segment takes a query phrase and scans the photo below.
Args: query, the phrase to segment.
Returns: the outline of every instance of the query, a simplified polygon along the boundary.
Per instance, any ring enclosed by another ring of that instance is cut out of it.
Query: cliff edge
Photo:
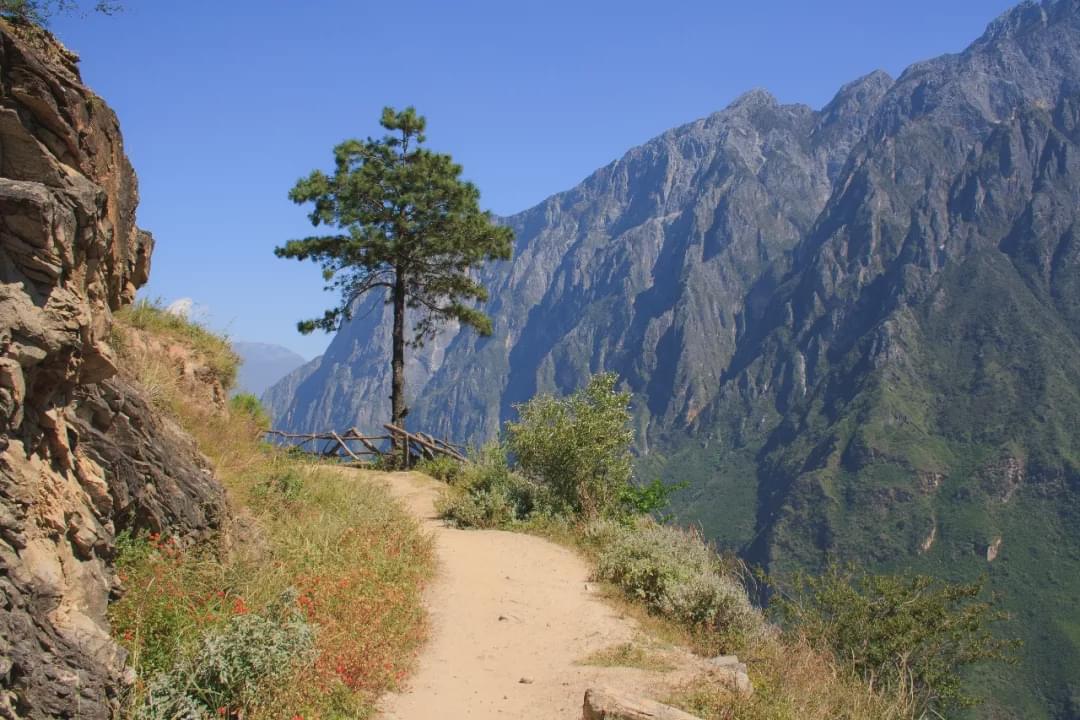
[[[224,494],[208,465],[182,431],[156,413],[141,388],[120,374],[111,340],[112,313],[130,303],[148,277],[153,238],[136,226],[137,179],[124,152],[117,117],[80,79],[76,57],[40,28],[0,20],[0,718],[74,717],[103,719],[116,713],[125,683],[125,653],[110,637],[106,615],[108,600],[122,591],[112,567],[115,535],[124,530],[150,530],[190,540],[216,532],[224,516]]]

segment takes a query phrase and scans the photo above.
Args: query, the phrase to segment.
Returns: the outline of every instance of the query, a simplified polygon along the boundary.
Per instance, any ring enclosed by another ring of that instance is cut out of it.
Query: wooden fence
[[[460,462],[468,462],[463,448],[444,439],[439,439],[422,432],[411,432],[387,422],[383,427],[388,433],[384,435],[364,435],[354,427],[341,434],[331,430],[319,433],[296,433],[270,429],[266,435],[305,452],[328,458],[337,458],[347,462],[365,465],[397,453],[404,455],[409,466],[422,459],[433,459],[438,456],[449,457]]]

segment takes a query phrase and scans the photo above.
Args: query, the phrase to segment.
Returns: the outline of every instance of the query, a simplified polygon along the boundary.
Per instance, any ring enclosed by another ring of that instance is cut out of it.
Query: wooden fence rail
[[[449,457],[460,462],[468,462],[461,446],[422,432],[411,432],[387,422],[384,426],[388,434],[382,435],[363,435],[354,426],[342,434],[332,430],[319,433],[297,433],[271,429],[266,431],[266,435],[305,452],[325,457],[336,457],[358,464],[366,464],[372,460],[389,457],[396,452],[402,454],[410,466],[420,459],[433,459],[437,456]]]

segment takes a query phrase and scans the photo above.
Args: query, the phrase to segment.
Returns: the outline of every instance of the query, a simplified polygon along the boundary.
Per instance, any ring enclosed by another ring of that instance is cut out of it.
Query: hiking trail
[[[432,632],[403,691],[387,695],[380,704],[383,720],[422,720],[443,718],[546,720],[580,718],[584,693],[588,687],[604,687],[661,697],[670,686],[688,677],[695,663],[687,652],[669,647],[661,651],[665,657],[682,656],[674,665],[685,669],[666,672],[624,667],[600,667],[578,664],[591,653],[623,643],[643,641],[637,623],[605,602],[590,577],[587,563],[570,550],[535,536],[496,530],[465,530],[448,527],[436,516],[435,503],[444,485],[420,473],[363,473],[374,482],[383,482],[434,537],[437,559],[436,575],[424,594]]]

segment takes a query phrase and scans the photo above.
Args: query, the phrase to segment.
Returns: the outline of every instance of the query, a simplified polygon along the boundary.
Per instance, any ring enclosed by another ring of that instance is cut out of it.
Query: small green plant
[[[253,494],[255,500],[261,503],[289,503],[297,501],[301,497],[304,487],[303,476],[294,468],[288,467],[283,470],[273,472],[262,482],[255,486]]]
[[[622,497],[632,477],[631,445],[634,437],[630,426],[629,393],[615,391],[618,379],[612,372],[594,376],[584,388],[562,399],[544,393],[517,407],[520,420],[507,423],[508,446],[526,476],[549,489],[556,511],[593,518],[618,514]]]
[[[796,575],[792,593],[775,599],[772,606],[788,627],[797,628],[814,646],[830,649],[839,661],[874,688],[911,696],[915,707],[914,717],[944,717],[943,713],[977,704],[979,699],[966,694],[960,671],[967,666],[990,661],[1014,662],[1011,652],[1019,643],[995,637],[990,627],[1008,618],[995,608],[995,597],[983,601],[983,581],[966,584],[952,584],[926,576],[860,574],[852,567],[831,566],[821,576]]]
[[[139,674],[147,677],[171,667],[175,658],[185,652],[190,642],[204,630],[221,622],[231,614],[231,608],[237,599],[220,590],[224,585],[223,568],[208,549],[182,550],[172,538],[161,538],[157,533],[136,535],[124,530],[116,539],[116,569],[125,589],[123,598],[109,607],[109,620],[115,634],[131,653],[131,662]]]
[[[460,461],[444,455],[440,455],[433,458],[423,460],[415,466],[415,470],[452,485],[457,484],[465,473],[463,465]]]
[[[285,593],[261,613],[244,613],[236,615],[221,627],[212,629],[203,635],[195,652],[180,658],[173,668],[156,676],[151,682],[144,701],[136,715],[137,720],[171,720],[176,718],[241,717],[261,704],[271,683],[289,675],[295,666],[313,657],[314,631],[298,608],[296,593],[290,591]]]
[[[641,601],[652,610],[689,628],[715,634],[725,649],[739,648],[762,630],[762,618],[750,602],[744,587],[733,575],[735,568],[727,564],[695,531],[660,525],[646,518],[631,526],[607,520],[589,526],[589,538],[599,547],[596,571],[597,579],[613,583],[628,595]]]
[[[670,515],[660,512],[669,507],[671,495],[689,486],[686,481],[674,484],[665,484],[658,478],[646,485],[638,486],[629,483],[621,489],[619,499],[624,512],[629,516],[644,515],[656,515],[659,522],[666,522],[670,519]]]
[[[443,497],[438,506],[438,510],[443,517],[462,527],[488,528],[505,526],[528,518],[541,505],[539,489],[536,485],[512,470],[508,464],[505,447],[493,442],[481,449],[477,454],[476,461],[462,467],[461,472],[450,491]]]
[[[258,397],[250,393],[238,393],[230,398],[229,403],[230,411],[249,417],[254,424],[261,428],[269,428],[270,424],[269,415],[263,407]]]

